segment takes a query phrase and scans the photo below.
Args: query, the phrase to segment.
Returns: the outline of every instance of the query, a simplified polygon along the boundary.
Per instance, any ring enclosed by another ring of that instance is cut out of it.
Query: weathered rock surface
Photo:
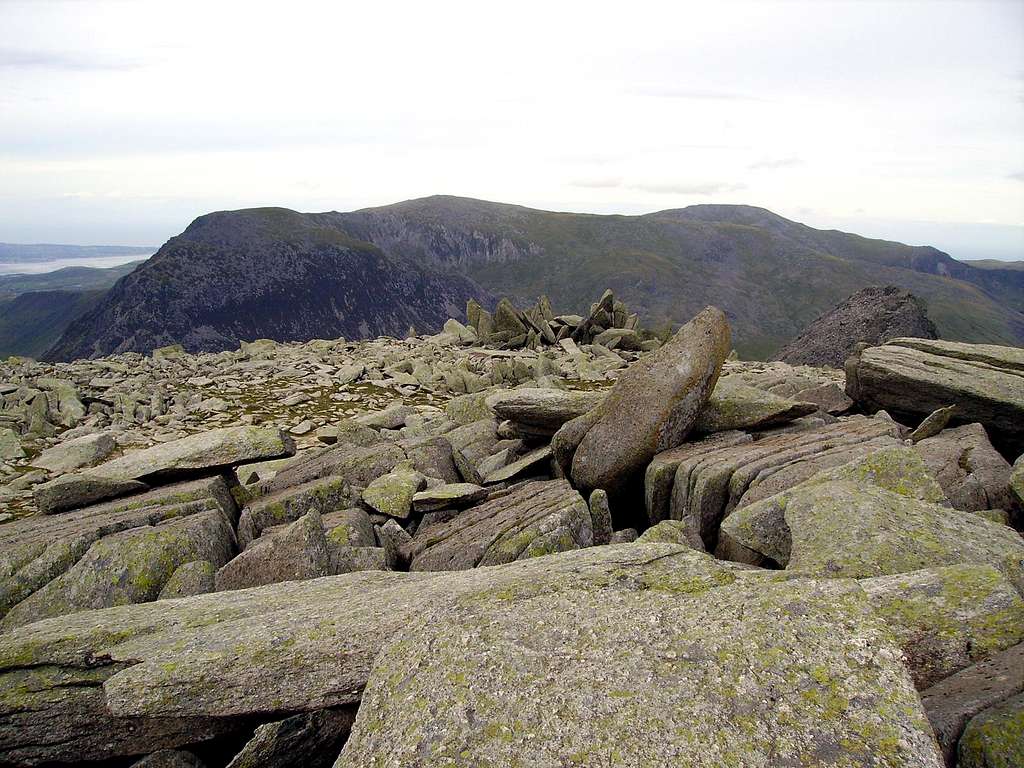
[[[207,560],[198,560],[185,563],[177,567],[160,592],[158,599],[172,599],[191,596],[213,592],[216,587],[215,580],[216,568],[213,563]]]
[[[692,430],[697,434],[704,434],[737,430],[755,430],[781,425],[819,410],[815,403],[795,401],[722,377],[707,402],[701,410]]]
[[[605,392],[587,391],[570,391],[547,388],[520,388],[512,390],[501,391],[489,396],[486,401],[500,419],[512,421],[521,435],[529,437],[550,437],[565,423],[594,409],[605,397]]]
[[[930,471],[935,475],[954,508],[968,511],[995,509],[1009,510],[1017,506],[1010,489],[1011,466],[992,446],[983,427],[977,423],[944,430],[934,436],[922,440],[916,445]]]
[[[36,487],[34,494],[36,505],[42,514],[56,514],[67,510],[80,508],[93,503],[139,493],[148,489],[148,485],[137,480],[100,477],[85,473],[77,473],[58,477]]]
[[[407,463],[398,467],[387,474],[381,476],[370,482],[362,494],[362,500],[375,512],[400,519],[407,519],[412,509],[414,496],[423,489],[427,481],[426,477]]]
[[[947,767],[955,765],[957,746],[964,729],[971,718],[992,706],[1024,692],[1024,644],[1019,644],[984,661],[958,672],[921,693],[921,699],[943,753]]]
[[[180,750],[160,750],[132,764],[131,768],[204,768],[204,763],[192,753]]]
[[[0,761],[33,763],[63,760],[95,760],[193,744],[213,733],[233,732],[241,718],[311,711],[358,702],[373,662],[384,642],[432,606],[448,606],[452,615],[483,600],[497,600],[506,606],[560,590],[653,591],[675,592],[734,581],[733,571],[707,556],[672,545],[647,544],[590,548],[498,566],[445,574],[368,572],[79,613],[14,629],[0,644]]]
[[[412,501],[413,507],[416,511],[425,513],[445,509],[457,509],[469,506],[485,498],[489,494],[487,489],[472,483],[446,483],[419,492],[414,495]]]
[[[917,695],[883,627],[874,618],[862,591],[849,583],[792,582],[775,584],[733,584],[702,593],[703,583],[677,594],[649,590],[638,594],[572,590],[519,602],[480,601],[451,616],[426,615],[389,643],[374,665],[353,730],[335,768],[384,768],[414,765],[597,765],[855,765],[941,766],[941,760]]]
[[[981,712],[970,720],[958,744],[958,765],[962,768],[1016,768],[1024,764],[1024,695],[1019,695]]]
[[[591,546],[594,542],[590,511],[585,500],[564,480],[524,483],[508,494],[485,502],[462,512],[450,521],[434,525],[417,532],[409,546],[410,571],[458,570],[486,565],[495,565],[567,550]]]
[[[57,473],[68,472],[100,462],[112,453],[116,446],[114,439],[107,433],[87,434],[62,442],[44,451],[37,457],[32,460],[32,465]]]
[[[708,307],[680,329],[670,342],[625,371],[599,406],[593,411],[595,420],[581,440],[573,458],[571,475],[574,483],[580,488],[613,490],[627,477],[641,470],[656,453],[675,447],[687,436],[717,382],[721,367],[731,347],[729,327],[724,314],[716,308]]]
[[[297,715],[258,727],[253,737],[228,765],[228,768],[290,768],[301,760],[303,768],[330,768],[348,736],[355,718],[355,707],[341,707]]]
[[[918,689],[925,689],[954,673],[1024,640],[1024,600],[1005,576],[990,566],[958,565],[862,580],[861,584],[869,596],[877,614],[895,631]]]
[[[846,366],[848,394],[864,407],[924,418],[936,409],[953,404],[957,406],[954,422],[979,422],[994,436],[1017,446],[1024,436],[1024,350],[1014,347],[899,338],[878,347],[869,348],[850,358]]]
[[[774,359],[794,365],[827,366],[841,368],[858,343],[877,345],[899,337],[938,339],[937,329],[927,315],[924,303],[909,292],[896,286],[875,286],[862,289],[809,325],[801,334],[775,355]]]

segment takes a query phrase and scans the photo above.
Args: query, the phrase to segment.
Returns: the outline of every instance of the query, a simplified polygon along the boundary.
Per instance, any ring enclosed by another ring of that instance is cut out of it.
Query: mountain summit
[[[736,347],[743,356],[766,357],[776,352],[816,318],[862,288],[880,284],[898,285],[924,300],[942,338],[1008,344],[1024,344],[1024,271],[971,267],[938,250],[811,228],[757,207],[725,205],[700,205],[637,216],[560,213],[452,196],[435,196],[351,212],[306,214],[275,208],[213,213],[199,218],[134,273],[122,279],[96,308],[72,325],[49,354],[58,359],[149,349],[178,341],[191,351],[225,349],[261,335],[283,341],[342,335],[354,337],[402,333],[411,324],[424,331],[437,330],[447,316],[462,318],[465,301],[471,297],[488,306],[501,294],[525,304],[546,293],[558,311],[586,313],[592,299],[607,287],[637,311],[648,328],[682,323],[709,303],[723,308],[731,322]]]

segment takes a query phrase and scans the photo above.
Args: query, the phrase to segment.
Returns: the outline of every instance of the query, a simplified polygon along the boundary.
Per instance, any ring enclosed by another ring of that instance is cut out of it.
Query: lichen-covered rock
[[[262,725],[257,728],[252,738],[232,760],[226,768],[288,768],[300,764],[304,768],[330,768],[348,736],[355,717],[355,707],[340,707],[295,715],[286,719]]]
[[[452,616],[425,615],[389,643],[374,664],[352,733],[335,768],[398,768],[402,766],[564,766],[876,765],[939,768],[941,759],[915,691],[884,626],[875,619],[863,591],[847,582],[789,582],[769,584],[736,584],[691,594],[566,591],[512,604],[502,600],[478,601]]]
[[[886,409],[895,414],[907,414],[923,418],[939,408],[955,403],[957,421],[982,423],[990,433],[1017,445],[1024,436],[1024,350],[1014,347],[907,338],[898,338],[881,346],[865,349],[846,362],[847,393],[866,409]]]
[[[245,550],[266,528],[292,522],[313,511],[322,515],[347,506],[350,499],[350,484],[344,476],[327,476],[257,498],[242,509],[239,520],[238,537],[240,546]]]
[[[1019,644],[965,669],[945,679],[921,693],[921,699],[943,753],[947,766],[955,766],[958,742],[969,720],[990,707],[1024,692],[1024,644]]]
[[[350,508],[329,513],[321,516],[322,522],[329,540],[340,546],[371,547],[375,545],[375,538],[373,524],[368,515],[362,508]]]
[[[923,457],[929,469],[936,477],[954,507],[965,511],[978,511],[992,509],[1010,509],[1015,505],[1010,486],[1011,466],[992,446],[982,425],[976,423],[945,430],[934,436],[919,441],[915,447]]]
[[[234,590],[280,582],[315,578],[329,574],[330,555],[328,543],[320,514],[313,509],[289,525],[275,531],[269,531],[254,542],[240,554],[218,570],[215,580],[217,590]]]
[[[173,441],[156,445],[146,449],[129,453],[93,468],[90,473],[100,477],[141,480],[172,477],[205,470],[212,475],[219,470],[250,461],[259,461],[293,455],[295,451],[294,442],[277,428],[241,426],[208,430]]]
[[[968,724],[958,744],[958,768],[1020,768],[1024,763],[1024,695],[1018,695],[975,715]]]
[[[369,446],[362,446],[340,443],[317,451],[310,451],[296,458],[294,462],[280,471],[265,485],[261,483],[261,490],[267,493],[275,493],[291,487],[300,485],[331,476],[344,478],[351,486],[364,488],[374,479],[390,471],[398,464],[408,458],[403,450],[397,445],[386,443]]]
[[[414,510],[420,513],[425,513],[445,509],[455,509],[467,507],[479,501],[488,495],[488,490],[479,485],[471,483],[447,483],[417,492],[413,497],[412,502]]]
[[[866,471],[855,464],[843,469],[851,476],[841,480],[842,473],[794,488],[779,497],[771,498],[737,511],[722,524],[722,533],[753,551],[758,551],[789,570],[819,576],[860,578],[913,571],[930,567],[964,563],[989,564],[1004,573],[1018,590],[1024,591],[1024,541],[1014,530],[986,519],[915,498],[915,494],[885,489],[884,484],[865,483]],[[785,534],[770,539],[762,534],[772,526],[763,522],[752,524],[763,512],[769,520],[778,519],[779,509],[789,533],[789,554],[785,552]]]
[[[924,689],[960,670],[1024,640],[1024,599],[1000,572],[990,566],[966,564],[867,579],[861,582],[877,612],[895,632],[918,689]]]
[[[531,471],[534,477],[538,474],[550,477],[549,469],[552,452],[550,446],[541,446],[498,469],[488,474],[483,480],[485,485],[491,485],[508,481],[525,476],[530,476]]]
[[[944,493],[918,453],[906,446],[894,446],[875,450],[840,466],[819,472],[793,488],[737,509],[724,520],[721,526],[716,554],[721,558],[756,564],[784,565],[790,560],[791,534],[784,515],[793,493],[832,481],[841,481],[884,489],[906,497],[941,504],[945,499]]]
[[[689,592],[735,581],[733,571],[706,555],[675,545],[634,544],[583,549],[499,566],[449,573],[399,573],[374,571],[74,614],[14,629],[0,644],[0,762],[71,762],[140,754],[198,743],[212,734],[235,730],[250,717],[272,717],[281,712],[306,712],[358,702],[374,659],[385,642],[432,606],[455,614],[489,599],[507,605],[567,589],[598,589],[615,592]]]
[[[176,569],[159,594],[158,599],[171,599],[209,593],[215,590],[215,582],[216,566],[208,560],[198,560],[182,564]]]
[[[156,600],[178,566],[196,560],[207,560],[219,566],[227,562],[235,550],[234,533],[221,511],[208,501],[209,511],[163,522],[155,526],[140,527],[107,536],[94,543],[75,565],[13,607],[0,623],[0,630],[7,631],[14,627],[49,617],[85,610]]]
[[[4,427],[0,429],[0,459],[15,459],[22,458],[26,456],[24,449],[22,447],[18,434],[9,428]]]
[[[54,514],[67,511],[110,499],[141,493],[150,487],[138,480],[98,477],[88,473],[76,473],[60,476],[51,481],[37,485],[33,492],[37,508],[44,514]]]
[[[593,535],[594,545],[603,545],[611,543],[612,536],[614,532],[614,524],[607,493],[602,489],[596,489],[590,493],[589,506],[591,516]]]
[[[501,390],[487,397],[486,403],[495,412],[499,419],[512,421],[521,435],[534,438],[551,437],[565,423],[592,410],[604,399],[605,393],[598,391],[571,391],[549,388],[524,387],[510,390]]]
[[[761,429],[779,425],[818,411],[818,406],[814,403],[794,401],[738,382],[724,376],[718,382],[707,402],[701,410],[693,429],[694,433],[705,434],[735,430]]]
[[[593,545],[593,532],[590,511],[584,499],[564,480],[525,483],[506,495],[490,500],[464,511],[451,520],[418,530],[409,546],[410,570],[456,570],[485,565],[494,565]]]
[[[663,520],[640,534],[636,540],[641,543],[650,542],[681,544],[689,546],[687,537],[686,524],[681,521],[669,520]]]
[[[426,477],[412,467],[411,463],[403,463],[390,472],[375,479],[364,489],[361,500],[375,512],[401,519],[407,518],[412,510],[413,498],[426,484]]]
[[[112,435],[103,432],[84,435],[64,441],[42,452],[32,460],[32,465],[56,473],[65,473],[94,464],[110,455],[115,449],[116,445]]]
[[[731,349],[731,338],[727,320],[720,310],[709,306],[680,329],[669,343],[630,366],[618,379],[609,394],[594,411],[596,420],[586,433],[575,452],[571,474],[574,484],[581,488],[614,490],[628,477],[643,469],[655,454],[679,445],[691,430],[718,379],[722,364]]]
[[[937,409],[930,414],[909,434],[908,439],[915,443],[934,436],[943,431],[949,422],[956,410],[956,406],[952,405]]]

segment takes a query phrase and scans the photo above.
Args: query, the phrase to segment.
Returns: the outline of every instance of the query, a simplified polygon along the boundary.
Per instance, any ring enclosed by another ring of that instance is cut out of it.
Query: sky
[[[208,211],[274,204],[305,211],[347,210],[433,194],[454,194],[557,210],[637,214],[700,203],[740,203],[760,206],[814,226],[940,247],[958,258],[1024,259],[1024,2],[647,2],[377,2],[14,2],[0,0],[0,242],[158,245]]]

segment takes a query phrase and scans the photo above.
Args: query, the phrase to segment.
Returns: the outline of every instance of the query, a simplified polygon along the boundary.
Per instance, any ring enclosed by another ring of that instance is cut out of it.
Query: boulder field
[[[855,349],[844,369],[734,360],[726,315],[709,306],[670,337],[648,335],[609,291],[584,316],[556,316],[544,298],[524,313],[505,301],[490,313],[471,301],[468,327],[451,320],[440,335],[367,341],[243,342],[237,351],[190,356],[177,347],[52,365],[14,358],[0,365],[0,766],[376,767],[807,766],[1020,766],[1024,752],[1024,460],[1021,456],[1024,362],[1018,349],[902,337]]]

